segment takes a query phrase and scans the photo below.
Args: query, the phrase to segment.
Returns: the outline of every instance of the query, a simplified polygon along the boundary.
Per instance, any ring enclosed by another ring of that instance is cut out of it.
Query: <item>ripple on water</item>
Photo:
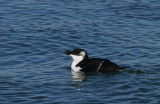
[[[37,104],[68,103],[80,104],[87,103],[103,103],[101,104],[110,103],[123,103],[127,104],[134,103],[142,103],[157,104],[160,102],[159,87],[160,80],[159,79],[159,56],[160,52],[159,43],[160,39],[159,32],[160,23],[159,22],[159,1],[124,1],[118,1],[108,0],[98,1],[94,0],[90,1],[83,0],[79,1],[71,0],[55,1],[51,0],[41,1],[37,0],[27,1],[18,0],[14,1],[0,0],[0,17],[1,21],[0,30],[0,88],[0,103],[3,104],[17,104],[39,103]],[[86,49],[90,57],[94,57],[107,58],[121,66],[131,66],[124,71],[125,72],[106,74],[98,73],[94,73],[87,75],[72,73],[70,70],[71,58],[64,55],[65,50],[77,48],[77,47]]]

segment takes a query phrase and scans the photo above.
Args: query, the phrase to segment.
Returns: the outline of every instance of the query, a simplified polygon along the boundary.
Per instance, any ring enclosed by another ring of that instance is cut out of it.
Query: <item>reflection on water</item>
[[[71,69],[71,72],[73,76],[73,80],[76,81],[85,81],[86,80],[86,76],[85,73],[80,71],[81,72],[76,72]]]

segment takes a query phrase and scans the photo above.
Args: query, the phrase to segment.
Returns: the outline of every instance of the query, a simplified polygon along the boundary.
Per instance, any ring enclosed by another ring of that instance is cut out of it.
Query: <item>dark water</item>
[[[0,0],[0,104],[86,104],[88,103],[101,104],[160,104],[160,0]],[[64,51],[68,49],[73,49],[77,47],[82,48],[87,50],[90,57],[94,57],[107,58],[120,65],[129,66],[131,67],[120,73],[112,74],[93,73],[93,74],[86,76],[79,76],[72,74],[70,70],[71,58],[64,55]],[[84,81],[79,78],[87,77]]]

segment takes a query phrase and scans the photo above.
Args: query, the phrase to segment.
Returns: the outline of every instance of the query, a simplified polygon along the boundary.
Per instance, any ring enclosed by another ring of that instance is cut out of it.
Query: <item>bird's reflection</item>
[[[80,72],[76,72],[71,69],[71,70],[73,77],[73,81],[85,81],[86,80],[86,76],[84,72],[78,71]]]

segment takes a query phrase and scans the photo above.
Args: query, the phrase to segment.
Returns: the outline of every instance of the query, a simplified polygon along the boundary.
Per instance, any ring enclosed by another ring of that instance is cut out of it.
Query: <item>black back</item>
[[[80,67],[81,67],[83,72],[96,72],[94,71],[106,73],[111,72],[117,71],[121,69],[121,67],[114,63],[106,59],[93,58],[93,59],[84,60],[82,61],[78,64],[76,65]]]

